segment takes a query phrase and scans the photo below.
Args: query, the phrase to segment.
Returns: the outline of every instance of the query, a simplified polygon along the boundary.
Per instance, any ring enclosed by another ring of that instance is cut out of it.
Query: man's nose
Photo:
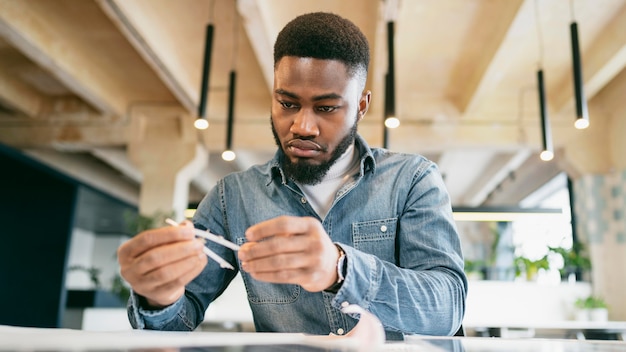
[[[300,109],[295,118],[291,126],[290,131],[292,134],[302,136],[311,136],[315,137],[319,135],[319,130],[317,122],[317,116],[315,116],[314,112],[309,109]]]

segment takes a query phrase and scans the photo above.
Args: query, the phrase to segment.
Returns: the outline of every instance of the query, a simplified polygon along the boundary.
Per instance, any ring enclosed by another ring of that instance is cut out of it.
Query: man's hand
[[[239,258],[242,262],[242,269],[250,274],[255,279],[268,282],[298,284],[308,291],[315,292],[324,290],[336,282],[337,278],[336,266],[339,254],[337,249],[319,221],[311,217],[298,217],[282,216],[256,224],[247,229],[245,236],[249,242],[245,243],[238,252]]]
[[[195,239],[193,232],[193,225],[187,221],[182,225],[178,227],[171,226],[142,232],[123,244],[118,249],[117,254],[122,276],[132,287],[136,293],[146,298],[149,308],[161,308],[172,304],[184,294],[185,285],[195,278],[203,269],[207,262],[207,258],[202,250],[204,243],[200,240]]]

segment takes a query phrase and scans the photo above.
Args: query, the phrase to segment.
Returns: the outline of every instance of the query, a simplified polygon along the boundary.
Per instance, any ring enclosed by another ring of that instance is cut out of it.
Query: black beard
[[[280,163],[287,177],[298,183],[306,185],[315,185],[321,182],[331,167],[356,139],[357,131],[357,119],[350,130],[333,151],[329,160],[317,165],[309,163],[306,158],[299,158],[296,162],[292,162],[286,155],[272,122],[271,121],[272,132],[276,143],[282,152],[280,159]]]

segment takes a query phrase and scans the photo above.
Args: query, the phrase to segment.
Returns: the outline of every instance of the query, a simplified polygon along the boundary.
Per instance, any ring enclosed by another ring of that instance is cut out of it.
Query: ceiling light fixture
[[[543,75],[543,70],[539,69],[537,73],[537,77],[539,96],[540,113],[541,117],[542,139],[542,144],[543,148],[540,154],[540,158],[544,161],[548,161],[552,160],[554,156],[553,149],[550,126],[548,119],[547,106],[546,102],[544,82]]]
[[[541,26],[537,0],[535,0],[535,10],[536,18],[535,16],[539,48],[539,55],[537,77],[539,107],[540,107],[541,126],[542,136],[542,151],[540,155],[541,160],[546,161],[552,160],[554,156],[552,140],[548,114],[547,107],[544,78],[542,69],[543,55],[543,44]]]
[[[399,128],[400,122],[396,115],[395,96],[395,82],[394,37],[394,21],[388,21],[387,25],[388,71],[386,75],[385,84],[385,120],[384,125],[388,128]]]
[[[208,90],[211,59],[214,28],[211,19],[206,29],[205,45],[202,76],[200,96],[198,110],[198,115],[194,123],[195,128],[202,130],[207,129],[209,125],[206,114],[206,111],[208,99]],[[210,16],[213,17],[214,7],[214,0],[210,7]]]
[[[455,221],[483,221],[506,222],[516,221],[540,216],[543,217],[549,217],[562,216],[563,212],[562,209],[550,208],[529,208],[507,207],[479,207],[475,208],[463,207],[453,207],[453,217]]]
[[[389,129],[386,125],[387,119],[386,117],[387,113],[387,107],[389,104],[388,100],[390,99],[389,84],[388,73],[385,74],[385,79],[384,83],[385,87],[384,103],[385,111],[384,109],[383,128],[383,148],[387,149],[388,148],[389,136]]]
[[[230,72],[229,94],[228,107],[227,134],[226,137],[226,150],[222,154],[223,160],[227,161],[231,161],[235,159],[236,155],[232,148],[232,139],[234,119],[234,101],[235,91],[236,73],[233,69]]]
[[[573,1],[570,0],[570,6],[572,21],[570,25],[570,30],[572,53],[572,58],[573,78],[576,110],[577,117],[574,126],[578,129],[586,129],[589,125],[589,119],[587,103],[584,92],[583,83],[582,65],[580,53],[577,23],[575,20]]]
[[[226,161],[232,161],[236,158],[236,154],[232,149],[232,140],[234,121],[234,108],[236,81],[236,70],[235,72],[238,47],[238,37],[239,15],[237,12],[237,6],[236,1],[233,1],[234,5],[234,11],[233,46],[233,50],[231,68],[229,79],[228,112],[226,139],[226,148],[222,155],[222,159]]]

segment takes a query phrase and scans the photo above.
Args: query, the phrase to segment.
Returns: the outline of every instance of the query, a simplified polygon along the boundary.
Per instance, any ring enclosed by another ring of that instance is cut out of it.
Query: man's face
[[[370,91],[362,93],[358,79],[348,74],[346,66],[339,61],[286,56],[279,61],[274,70],[274,85],[271,114],[272,128],[277,144],[285,154],[283,166],[288,176],[298,182],[305,184],[318,184],[332,165],[354,141],[357,125],[367,110],[370,99]]]

